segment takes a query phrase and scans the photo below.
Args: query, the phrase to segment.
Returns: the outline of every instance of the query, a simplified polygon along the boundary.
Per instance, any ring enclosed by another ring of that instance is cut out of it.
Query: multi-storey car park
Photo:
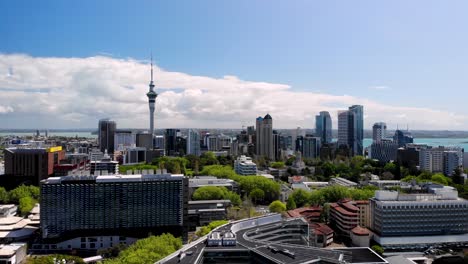
[[[208,235],[186,246],[157,263],[164,264],[180,263],[184,264],[237,263],[241,264],[254,263],[266,264],[281,263],[295,264],[304,263],[389,263],[368,248],[356,248],[322,249],[309,246],[310,242],[308,223],[301,218],[285,220],[278,214],[271,214],[266,216],[248,219],[230,223],[217,229]]]

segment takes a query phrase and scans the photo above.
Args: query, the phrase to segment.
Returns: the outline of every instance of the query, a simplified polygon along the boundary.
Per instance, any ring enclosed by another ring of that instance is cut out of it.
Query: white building
[[[243,155],[242,155],[235,161],[234,166],[235,172],[240,175],[256,175],[257,173],[257,165],[253,162],[251,158]]]
[[[0,245],[0,263],[17,264],[24,263],[25,260],[27,255],[27,244],[25,243],[12,243],[14,244],[4,245]]]
[[[378,122],[373,125],[373,142],[379,142],[386,137],[386,131],[387,127],[386,123],[382,122]]]
[[[133,146],[136,144],[136,139],[135,134],[131,133],[133,132],[129,130],[122,131],[124,130],[120,131],[116,131],[115,133],[114,144],[114,149],[117,150],[121,151]]]
[[[426,171],[433,173],[442,173],[444,168],[443,164],[444,158],[444,150],[446,150],[442,147],[437,147],[439,148],[435,148],[421,149],[419,155],[419,161],[420,169]]]

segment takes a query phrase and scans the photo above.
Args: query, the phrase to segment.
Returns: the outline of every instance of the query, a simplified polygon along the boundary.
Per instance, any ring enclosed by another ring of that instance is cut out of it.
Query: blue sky
[[[0,53],[4,55],[23,54],[31,58],[88,58],[100,55],[118,59],[147,60],[152,51],[157,64],[162,70],[218,79],[227,76],[235,76],[241,80],[288,85],[290,90],[297,93],[307,92],[341,96],[347,95],[394,107],[409,107],[433,109],[460,116],[457,120],[462,123],[452,128],[468,129],[464,123],[468,110],[464,105],[468,90],[468,30],[467,1],[461,1],[83,1],[0,1]],[[8,69],[22,67],[9,56],[5,61]],[[22,114],[16,111],[11,111],[2,117],[10,121]],[[401,123],[409,120],[398,120],[397,115],[386,117],[389,123]],[[414,126],[431,129],[431,124],[420,124],[415,121]],[[439,129],[452,129],[449,125],[433,127]],[[0,88],[7,88],[8,82],[0,83]],[[312,127],[308,120],[303,126]],[[86,122],[79,126],[88,126]]]

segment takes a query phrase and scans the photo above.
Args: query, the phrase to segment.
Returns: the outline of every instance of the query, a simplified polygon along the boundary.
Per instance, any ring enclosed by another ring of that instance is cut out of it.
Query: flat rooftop
[[[92,175],[82,176],[76,175],[57,177],[50,177],[47,179],[41,181],[42,184],[52,184],[71,183],[75,183],[81,181],[95,181],[96,183],[117,182],[139,182],[152,181],[175,180],[180,180],[184,178],[184,174],[135,174],[131,175],[113,174],[114,175],[90,176]]]

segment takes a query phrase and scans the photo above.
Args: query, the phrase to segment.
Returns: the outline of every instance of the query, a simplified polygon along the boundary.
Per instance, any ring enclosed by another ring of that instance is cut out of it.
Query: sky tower
[[[154,119],[155,103],[157,95],[157,94],[154,90],[155,84],[154,86],[153,77],[153,72],[152,55],[151,57],[151,80],[149,84],[149,92],[146,94],[148,98],[150,114],[150,133],[153,137],[154,129]]]

